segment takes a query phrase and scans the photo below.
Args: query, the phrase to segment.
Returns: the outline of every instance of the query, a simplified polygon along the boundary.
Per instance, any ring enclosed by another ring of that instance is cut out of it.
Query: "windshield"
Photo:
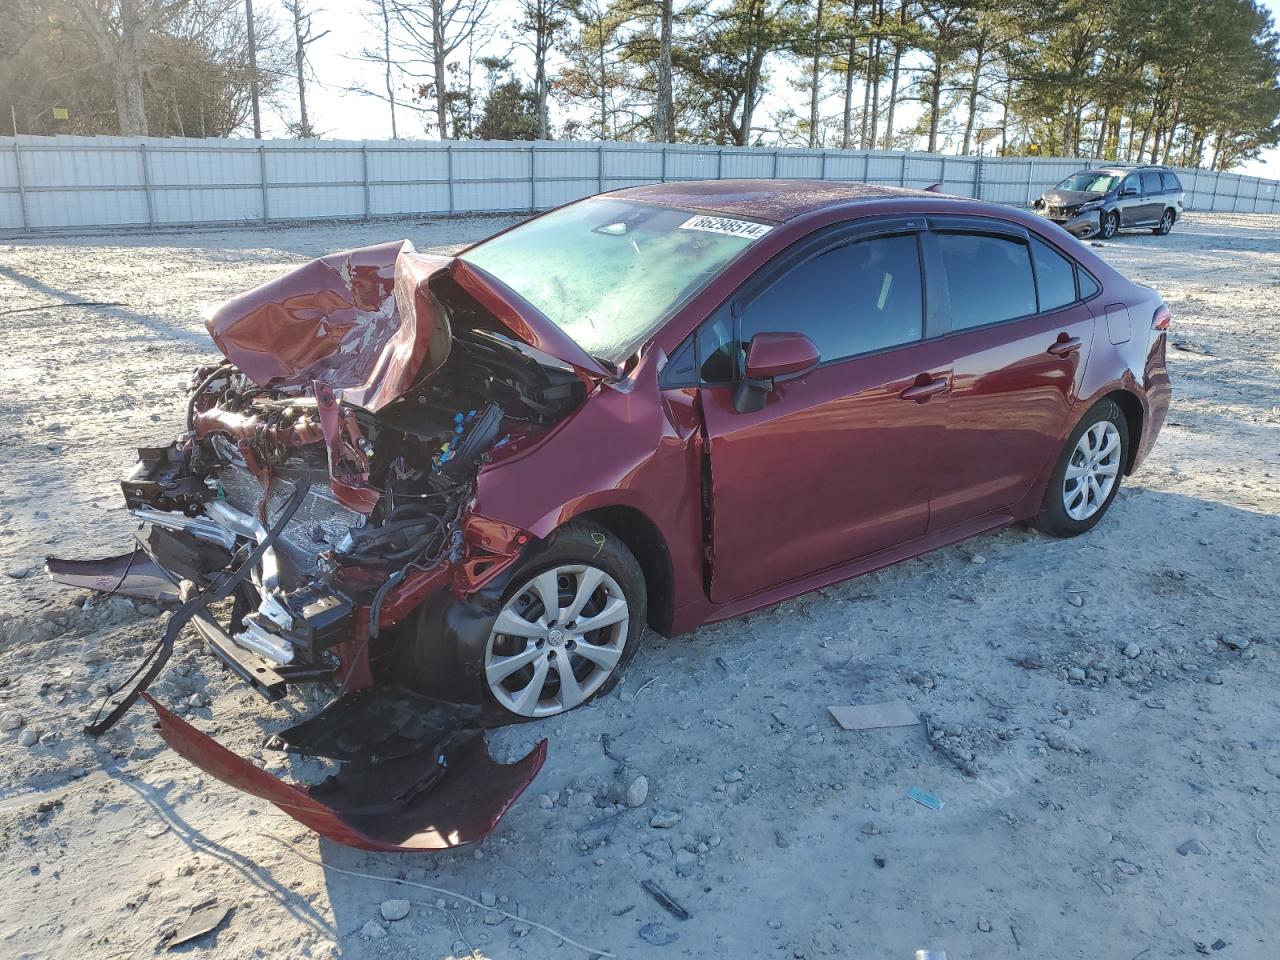
[[[1088,171],[1084,171],[1072,175],[1057,185],[1057,189],[1072,191],[1100,193],[1106,193],[1113,189],[1121,178],[1119,175]]]
[[[619,364],[669,315],[754,241],[770,231],[770,226],[745,220],[699,215],[677,208],[605,198],[573,204],[534,219],[467,251],[460,258],[491,273],[534,306],[591,355]]]

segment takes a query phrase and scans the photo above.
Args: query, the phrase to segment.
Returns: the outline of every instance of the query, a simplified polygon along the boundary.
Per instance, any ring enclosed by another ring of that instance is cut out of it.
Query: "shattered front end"
[[[185,431],[169,446],[140,449],[138,466],[121,484],[127,507],[143,525],[132,552],[100,562],[48,560],[52,577],[70,585],[173,603],[176,608],[150,657],[86,729],[99,736],[143,696],[158,714],[160,735],[177,751],[210,774],[273,803],[326,837],[368,849],[441,849],[485,836],[542,766],[545,742],[516,764],[496,764],[484,747],[480,708],[422,694],[450,689],[450,677],[421,678],[405,667],[404,645],[423,642],[415,616],[425,601],[446,596],[463,603],[513,567],[531,540],[525,532],[471,513],[476,475],[489,459],[519,450],[581,403],[587,383],[580,371],[514,339],[503,325],[499,300],[462,261],[419,255],[406,241],[325,257],[226,303],[207,323],[226,361],[195,372],[189,392]],[[219,745],[145,694],[188,624],[227,667],[269,701],[284,697],[290,685],[319,682],[336,688],[330,706],[273,739],[267,746],[339,761],[343,767],[328,781],[312,789],[286,784]]]

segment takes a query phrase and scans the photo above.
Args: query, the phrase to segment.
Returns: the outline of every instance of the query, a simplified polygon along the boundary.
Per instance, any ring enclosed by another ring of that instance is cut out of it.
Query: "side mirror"
[[[775,384],[803,376],[818,365],[822,356],[815,344],[805,335],[792,332],[755,334],[747,349],[745,378],[738,383],[734,398],[735,408],[740,412],[752,412],[762,409]]]

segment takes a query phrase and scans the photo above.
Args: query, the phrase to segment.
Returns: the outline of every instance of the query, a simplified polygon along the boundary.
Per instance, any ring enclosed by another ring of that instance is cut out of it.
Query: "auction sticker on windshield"
[[[772,226],[753,222],[721,217],[702,215],[694,215],[679,225],[679,229],[700,231],[740,237],[750,240],[759,239],[772,230]]]

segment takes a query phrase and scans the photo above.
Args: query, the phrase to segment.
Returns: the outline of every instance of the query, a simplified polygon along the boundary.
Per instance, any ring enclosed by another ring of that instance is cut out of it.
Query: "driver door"
[[[751,283],[727,309],[732,322],[713,316],[703,332],[732,327],[732,342],[703,346],[704,380],[731,372],[733,380],[743,376],[743,354],[756,333],[804,333],[820,349],[820,364],[801,377],[774,385],[760,410],[739,410],[734,382],[704,383],[699,392],[709,449],[712,552],[711,600],[728,602],[922,536],[929,522],[930,475],[945,431],[951,379],[949,352],[941,340],[925,340],[925,301],[919,236],[900,225],[896,232],[812,245],[758,282]]]

